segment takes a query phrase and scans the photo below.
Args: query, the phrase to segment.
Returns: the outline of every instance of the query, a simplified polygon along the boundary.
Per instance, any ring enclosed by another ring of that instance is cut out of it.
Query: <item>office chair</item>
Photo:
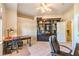
[[[11,41],[6,42],[5,40],[3,43],[3,55],[12,53],[12,49],[11,51],[12,48],[12,44]]]
[[[19,37],[15,37],[14,39],[13,37],[12,44],[12,50],[16,50],[18,54],[19,51],[17,51],[23,47],[23,42]]]
[[[49,41],[51,49],[51,55],[54,56],[72,56],[71,52],[73,51],[70,49],[70,48],[63,45],[59,45],[59,44],[55,36],[54,35],[49,37]],[[68,53],[60,50],[60,46],[67,48],[69,50],[71,51]]]
[[[18,42],[19,38],[13,38],[12,43],[12,49],[14,52],[14,50],[18,52],[16,53],[20,52],[18,50]]]

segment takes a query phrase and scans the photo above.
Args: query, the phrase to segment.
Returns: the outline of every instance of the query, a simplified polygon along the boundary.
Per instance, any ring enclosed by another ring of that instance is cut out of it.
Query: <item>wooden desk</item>
[[[4,47],[9,45],[8,44],[12,42],[14,41],[12,40],[17,38],[17,37],[22,40],[27,40],[27,45],[28,43],[30,47],[31,45],[31,37],[29,36],[18,36],[14,37],[3,40],[4,44],[3,42],[4,46],[3,53],[4,52],[3,54],[7,54],[8,52],[13,53],[9,51],[11,51],[12,50],[8,50],[7,47]],[[18,51],[18,46],[16,49],[17,53]],[[12,43],[11,47],[13,45]]]
[[[27,45],[28,43],[30,47],[31,45],[31,36],[14,36],[16,37],[12,37],[12,38],[3,40],[3,41],[8,42],[8,41],[12,41],[13,39],[14,38],[18,38],[17,37],[22,40],[27,40]]]
[[[22,40],[27,40],[27,45],[28,43],[30,47],[31,45],[31,37],[29,36],[20,36],[18,37]]]

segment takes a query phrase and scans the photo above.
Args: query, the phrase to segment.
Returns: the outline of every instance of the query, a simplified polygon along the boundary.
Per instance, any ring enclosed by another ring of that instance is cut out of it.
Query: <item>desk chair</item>
[[[19,38],[13,38],[12,43],[12,49],[14,52],[14,50],[18,52],[16,53],[20,52],[18,50],[18,42]]]
[[[51,55],[54,56],[58,56],[56,55],[63,56],[72,56],[71,52],[73,51],[68,47],[63,45],[59,45],[59,44],[55,36],[54,35],[49,37],[49,41],[51,49]],[[69,52],[70,53],[66,52],[60,50],[60,46],[61,46],[69,50],[71,51]]]
[[[12,45],[11,41],[4,41],[3,44],[3,56],[4,54],[8,54],[12,53],[12,49],[11,51],[12,47]]]
[[[12,46],[13,48],[12,49],[17,51],[17,53],[20,51],[18,51],[23,45],[23,41],[18,37],[14,38],[13,38],[12,42]]]

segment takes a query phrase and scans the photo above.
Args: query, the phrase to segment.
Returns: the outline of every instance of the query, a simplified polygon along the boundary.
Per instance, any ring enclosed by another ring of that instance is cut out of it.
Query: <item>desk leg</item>
[[[31,37],[29,40],[29,46],[31,46]]]
[[[27,38],[27,45],[29,43]]]

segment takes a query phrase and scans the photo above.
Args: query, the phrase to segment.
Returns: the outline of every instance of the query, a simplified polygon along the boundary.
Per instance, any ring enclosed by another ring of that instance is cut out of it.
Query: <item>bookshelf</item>
[[[60,22],[61,18],[52,18],[42,19],[42,16],[41,18],[37,18],[37,40],[40,41],[48,41],[50,35],[54,34],[56,36],[58,35],[56,34],[57,32],[57,24],[55,23]]]

